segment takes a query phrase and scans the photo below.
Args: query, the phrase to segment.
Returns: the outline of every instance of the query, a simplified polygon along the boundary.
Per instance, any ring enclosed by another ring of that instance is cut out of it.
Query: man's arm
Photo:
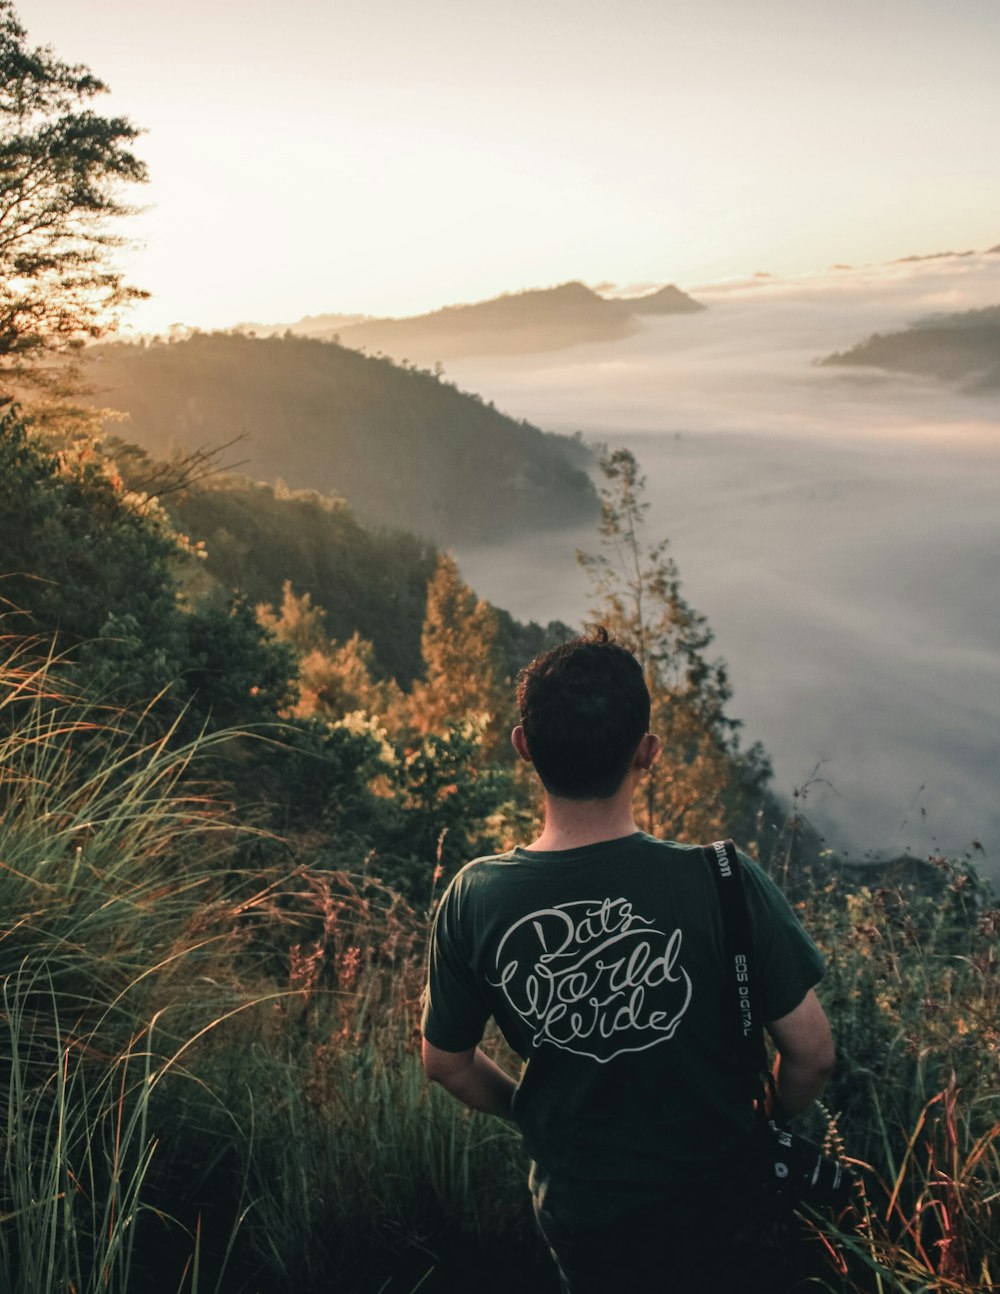
[[[805,1110],[822,1091],[834,1067],[835,1053],[830,1025],[814,990],[810,989],[801,1003],[791,1012],[766,1026],[779,1052],[774,1074],[778,1104],[789,1115],[795,1115]]]
[[[424,1038],[422,1044],[422,1062],[428,1077],[442,1086],[452,1095],[471,1108],[511,1120],[511,1103],[517,1083],[477,1047],[460,1052],[450,1052],[439,1049]]]

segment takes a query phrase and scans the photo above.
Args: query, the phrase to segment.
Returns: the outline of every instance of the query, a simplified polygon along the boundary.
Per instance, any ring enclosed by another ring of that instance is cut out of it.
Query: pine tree
[[[474,716],[485,716],[488,727],[485,745],[492,752],[501,746],[501,730],[510,705],[495,611],[462,581],[453,555],[441,554],[428,588],[426,613],[421,638],[421,648],[425,671],[424,680],[414,685],[411,698],[411,719],[417,732],[443,732],[449,725]]]
[[[285,580],[280,611],[264,603],[257,606],[257,621],[281,642],[289,644],[299,659],[298,699],[290,713],[295,718],[321,717],[333,723],[359,711],[378,719],[386,731],[395,732],[403,724],[403,694],[394,679],[382,680],[374,677],[374,646],[357,632],[340,644],[326,633],[324,609],[314,605],[308,592],[296,596],[290,581]]]
[[[732,692],[725,664],[707,654],[714,637],[705,617],[688,604],[681,590],[680,573],[665,540],[644,548],[642,534],[648,504],[644,498],[645,482],[633,453],[619,448],[602,456],[600,466],[606,483],[601,490],[600,554],[577,553],[591,580],[594,596],[592,615],[635,653],[643,669],[652,702],[651,729],[663,739],[664,754],[640,788],[641,804],[637,806],[643,828],[653,834],[698,840],[738,832],[746,838],[765,799],[770,766],[759,744],[742,753],[739,747],[740,722],[726,714]]]
[[[282,641],[289,643],[302,656],[314,651],[323,650],[328,646],[329,638],[325,626],[325,610],[314,605],[309,591],[296,596],[290,580],[286,579],[282,587],[282,604],[278,610],[267,604],[259,604],[256,609],[258,622],[273,633]]]

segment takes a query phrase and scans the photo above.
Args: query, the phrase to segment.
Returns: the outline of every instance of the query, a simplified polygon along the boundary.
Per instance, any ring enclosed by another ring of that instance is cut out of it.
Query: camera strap
[[[757,1130],[764,1135],[764,1179],[770,1193],[789,1212],[801,1203],[843,1209],[850,1201],[855,1175],[847,1163],[823,1154],[821,1148],[779,1126],[776,1109],[769,1120],[763,1097],[777,1097],[764,1042],[760,987],[753,956],[753,939],[742,868],[733,841],[725,840],[703,847],[704,856],[716,880],[723,921],[726,974],[725,993],[732,999],[734,1058],[737,1071],[747,1081],[749,1101],[756,1100]],[[809,1177],[803,1177],[796,1165],[805,1159]]]
[[[731,1001],[735,1030],[734,1057],[737,1069],[746,1075],[749,1099],[759,1101],[758,1108],[763,1113],[762,1097],[766,1086],[771,1083],[763,1032],[763,1020],[760,1013],[759,981],[756,973],[752,932],[746,899],[742,867],[733,841],[726,839],[704,847],[704,856],[714,876],[719,896],[723,921],[726,980],[725,992]]]

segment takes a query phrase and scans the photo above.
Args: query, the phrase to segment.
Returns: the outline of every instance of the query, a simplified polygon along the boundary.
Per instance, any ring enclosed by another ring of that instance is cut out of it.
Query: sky
[[[145,130],[139,146],[152,180],[134,196],[145,210],[126,223],[137,243],[126,259],[130,275],[153,296],[131,316],[136,329],[289,321],[320,311],[401,315],[561,281],[704,284],[764,271],[787,276],[821,271],[834,263],[869,264],[915,253],[988,248],[1000,243],[1000,8],[996,0],[756,0],[752,5],[729,0],[426,0],[418,5],[397,0],[241,0],[175,0],[169,5],[113,0],[14,0],[32,42],[49,44],[67,61],[85,63],[112,87],[102,110],[124,113]]]

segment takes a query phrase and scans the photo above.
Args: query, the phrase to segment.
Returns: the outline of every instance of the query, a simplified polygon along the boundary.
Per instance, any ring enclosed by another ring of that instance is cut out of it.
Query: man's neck
[[[638,830],[633,816],[631,787],[626,795],[619,794],[606,800],[594,800],[578,801],[563,799],[546,794],[544,826],[540,836],[527,847],[531,851],[562,851],[632,835]]]

